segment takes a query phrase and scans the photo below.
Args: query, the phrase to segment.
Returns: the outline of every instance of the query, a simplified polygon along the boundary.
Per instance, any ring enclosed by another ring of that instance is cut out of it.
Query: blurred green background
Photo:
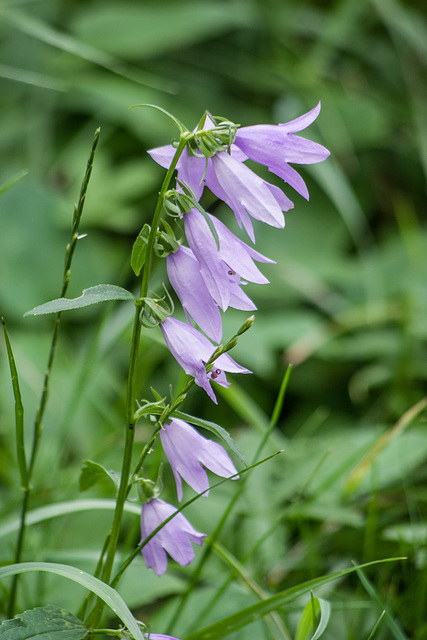
[[[0,197],[0,312],[7,320],[21,379],[29,433],[40,390],[52,325],[50,318],[22,318],[24,312],[59,295],[65,245],[94,131],[100,125],[101,135],[81,228],[89,236],[78,244],[68,296],[99,283],[114,283],[134,290],[137,284],[129,265],[130,248],[143,223],[150,220],[163,172],[146,154],[147,149],[167,143],[177,134],[169,120],[151,109],[128,109],[132,104],[156,103],[193,128],[205,109],[244,125],[288,121],[322,102],[320,117],[303,135],[323,143],[333,154],[324,164],[300,169],[311,191],[309,204],[285,187],[296,208],[287,214],[285,231],[256,225],[257,249],[278,263],[262,267],[272,285],[246,287],[259,309],[253,329],[241,339],[234,356],[255,375],[237,378],[215,408],[200,391],[193,393],[184,409],[230,428],[249,458],[270,415],[287,363],[295,364],[283,411],[271,449],[285,448],[282,458],[259,474],[239,512],[240,524],[227,541],[237,556],[283,512],[281,524],[249,569],[265,588],[277,589],[323,573],[352,559],[359,561],[402,554],[410,558],[400,569],[378,568],[377,587],[410,637],[427,638],[425,627],[427,504],[426,478],[427,436],[422,413],[406,423],[368,464],[362,481],[349,489],[348,476],[367,449],[425,394],[427,371],[427,242],[425,212],[427,157],[427,11],[419,1],[377,0],[190,0],[125,1],[97,0],[1,0],[0,5],[0,185],[26,170],[27,174]],[[116,468],[121,442],[131,309],[125,302],[64,316],[42,449],[36,471],[34,506],[75,497],[81,459],[90,458]],[[9,516],[18,509],[20,496],[14,460],[13,403],[5,352],[1,345],[0,426],[0,473],[2,501]],[[163,346],[159,331],[145,332],[143,342],[151,362],[140,368],[140,397],[151,398],[149,384],[166,395],[169,383],[178,384],[181,373]],[[344,616],[346,598],[365,598],[355,580],[340,596],[331,637],[366,638],[375,621],[374,604]],[[71,541],[61,525],[50,534],[51,557],[41,529],[32,534],[28,559],[66,558],[72,545],[79,563],[92,553],[80,531]],[[246,316],[230,310],[224,318],[225,336],[231,336]],[[231,214],[206,194],[204,204],[228,222]],[[200,527],[209,526],[209,507],[201,504],[194,516]],[[181,591],[182,574],[175,582],[170,578],[160,596]],[[160,287],[165,278],[164,265],[156,264],[152,287]],[[1,560],[9,560],[13,537],[1,550]],[[33,589],[23,604],[40,604]],[[42,578],[53,594],[53,578]],[[218,578],[213,568],[210,587]]]

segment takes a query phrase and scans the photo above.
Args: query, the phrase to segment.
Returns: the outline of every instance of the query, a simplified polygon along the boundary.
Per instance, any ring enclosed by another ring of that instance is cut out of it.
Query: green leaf
[[[81,308],[102,302],[112,300],[135,300],[133,294],[123,288],[114,285],[106,284],[101,284],[84,290],[81,296],[74,299],[60,298],[36,307],[24,314],[24,317],[28,315],[40,315],[54,313],[58,313],[63,311]]]
[[[330,617],[330,604],[325,600],[315,597],[311,593],[311,598],[304,609],[296,631],[295,640],[318,640],[325,630]]]
[[[101,480],[108,479],[112,481],[116,489],[118,489],[120,478],[120,474],[110,471],[109,471],[99,464],[90,460],[83,461],[83,463],[79,481],[79,488],[81,492],[85,491]]]
[[[83,640],[86,636],[88,631],[83,622],[67,611],[54,605],[48,605],[23,612],[12,619],[4,621],[0,626],[0,640]]]
[[[131,266],[136,276],[139,276],[142,267],[145,263],[149,236],[150,232],[150,227],[148,224],[144,224],[136,239],[132,248],[131,257]]]
[[[56,563],[36,562],[27,562],[16,564],[0,567],[0,579],[14,575],[34,571],[40,571],[52,573],[65,577],[78,583],[95,594],[104,601],[121,620],[128,630],[134,636],[134,640],[144,640],[144,636],[137,622],[121,597],[115,590],[103,582],[80,569],[70,566]],[[50,640],[48,635],[46,640]]]
[[[196,632],[191,633],[183,638],[183,640],[217,640],[226,636],[242,628],[272,612],[288,605],[304,594],[308,593],[314,589],[330,582],[343,577],[359,569],[378,564],[400,560],[402,558],[390,558],[350,568],[311,580],[290,588],[275,595],[243,609],[237,613],[222,619]]]
[[[174,411],[173,416],[189,422],[190,423],[208,430],[224,441],[233,452],[242,462],[245,466],[249,466],[243,453],[236,443],[230,435],[227,430],[213,422],[201,419],[191,415],[178,411]]]

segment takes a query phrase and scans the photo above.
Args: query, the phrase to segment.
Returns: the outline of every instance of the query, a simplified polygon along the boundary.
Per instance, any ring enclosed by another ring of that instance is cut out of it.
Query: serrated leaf
[[[121,287],[108,284],[101,284],[84,290],[81,296],[74,299],[60,298],[36,307],[24,314],[24,317],[28,315],[40,315],[61,312],[67,310],[78,309],[102,302],[113,300],[135,300],[133,294]]]
[[[117,473],[109,471],[99,464],[90,460],[83,461],[83,463],[79,481],[79,488],[81,492],[85,491],[101,480],[108,479],[112,481],[116,489],[118,489],[120,477],[121,476]]]
[[[136,239],[132,248],[131,257],[131,266],[136,276],[139,276],[141,269],[145,263],[149,236],[151,230],[149,225],[145,224],[139,233]]]
[[[101,598],[121,620],[132,635],[133,633],[134,640],[144,640],[144,636],[134,617],[124,601],[117,591],[97,578],[78,568],[64,564],[41,562],[24,562],[22,563],[9,565],[4,567],[0,567],[0,579],[23,573],[34,571],[48,572],[65,577],[79,584]],[[63,636],[62,640],[68,640],[67,636]],[[42,640],[50,640],[49,636]],[[3,637],[0,640],[6,640],[6,636]],[[36,640],[40,640],[39,636]]]
[[[195,425],[209,430],[225,442],[228,446],[239,458],[245,466],[249,466],[243,453],[226,429],[210,421],[207,421],[185,413],[178,411],[174,411],[173,416],[187,421]]]
[[[88,631],[83,622],[67,611],[54,605],[48,605],[23,612],[12,619],[4,621],[0,626],[0,640],[83,640],[86,636]]]
[[[325,600],[312,596],[310,601],[307,604],[304,609],[296,631],[295,640],[318,640],[324,633],[330,617],[330,604]]]

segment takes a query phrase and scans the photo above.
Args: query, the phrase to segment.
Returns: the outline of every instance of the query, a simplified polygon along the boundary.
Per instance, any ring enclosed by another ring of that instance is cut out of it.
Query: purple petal
[[[170,167],[171,163],[176,151],[172,145],[167,145],[160,147],[149,150],[148,153],[152,158],[156,162],[161,166],[167,169]]]
[[[163,526],[155,536],[143,547],[142,552],[148,568],[152,568],[157,575],[161,575],[166,571],[167,565],[166,551],[179,563],[184,567],[194,559],[194,552],[190,540],[200,545],[203,541],[206,535],[196,531],[184,516],[171,505],[159,499],[154,499],[142,505],[141,518],[141,531],[143,540],[166,519],[176,512],[175,517]]]
[[[239,162],[226,153],[218,153],[211,159],[215,174],[221,186],[228,196],[234,211],[239,211],[243,210],[253,217],[272,226],[280,228],[284,226],[283,214],[276,200],[261,178],[255,174],[245,165]]]
[[[320,100],[317,105],[311,110],[305,114],[293,120],[283,124],[279,124],[279,127],[286,133],[291,133],[298,132],[306,128],[314,122],[318,116],[320,112],[321,106]]]
[[[296,135],[288,135],[285,142],[281,159],[286,162],[301,164],[314,164],[322,161],[329,157],[330,153],[325,147],[317,143]]]
[[[306,199],[309,200],[309,193],[306,185],[303,179],[295,169],[285,163],[281,164],[274,162],[270,162],[268,166],[268,170],[280,177],[294,189],[298,193]]]
[[[222,477],[227,477],[236,473],[236,469],[228,455],[222,446],[200,435],[198,431],[184,421],[174,417],[169,423],[164,425],[160,433],[162,444],[166,455],[170,463],[176,480],[178,497],[180,502],[182,498],[182,488],[181,477],[198,493],[206,491],[205,495],[209,495],[206,490],[210,487],[204,466]]]
[[[275,262],[252,249],[238,238],[218,219],[211,215],[210,217],[218,235],[220,246],[220,256],[239,276],[252,282],[263,284],[268,283],[268,281],[259,270],[253,262],[255,260],[267,263]]]
[[[219,344],[222,336],[222,324],[219,310],[210,293],[201,274],[199,264],[191,249],[181,246],[177,252],[167,256],[167,268],[169,279],[184,309],[210,338]]]
[[[184,216],[185,231],[188,242],[200,265],[201,274],[211,295],[217,304],[225,311],[229,304],[229,300],[230,296],[227,281],[226,267],[220,257],[219,252],[214,239],[206,221],[201,213],[194,209]]]

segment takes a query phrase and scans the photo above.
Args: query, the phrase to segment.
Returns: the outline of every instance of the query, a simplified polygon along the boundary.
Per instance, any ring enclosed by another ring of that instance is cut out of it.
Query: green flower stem
[[[140,299],[135,303],[136,307],[130,355],[130,362],[128,376],[126,403],[126,432],[120,484],[119,488],[106,558],[101,577],[104,582],[109,584],[118,542],[125,502],[131,485],[130,476],[134,439],[136,391],[136,375],[141,331],[140,314],[144,307],[144,299],[148,293],[148,287],[155,240],[163,207],[163,201],[179,159],[186,145],[190,132],[181,134],[179,143],[170,167],[165,176],[154,213],[147,245],[146,261],[143,270]],[[89,618],[89,626],[97,628],[101,618],[104,606],[104,602],[99,598]]]
[[[31,491],[31,479],[42,434],[42,423],[49,395],[50,379],[60,327],[61,311],[56,316],[47,365],[45,373],[40,401],[37,409],[33,427],[33,438],[29,464],[28,463],[27,483],[25,487],[21,510],[20,525],[14,559],[14,563],[20,563],[24,544],[26,519]],[[74,207],[73,223],[70,242],[67,244],[65,257],[63,278],[60,297],[65,297],[69,285],[72,260],[79,236],[78,232],[88,187],[92,171],[95,153],[99,141],[100,127],[95,132],[91,150],[81,186],[78,203]],[[8,610],[8,617],[12,618],[14,614],[18,575],[17,573],[12,579]]]

